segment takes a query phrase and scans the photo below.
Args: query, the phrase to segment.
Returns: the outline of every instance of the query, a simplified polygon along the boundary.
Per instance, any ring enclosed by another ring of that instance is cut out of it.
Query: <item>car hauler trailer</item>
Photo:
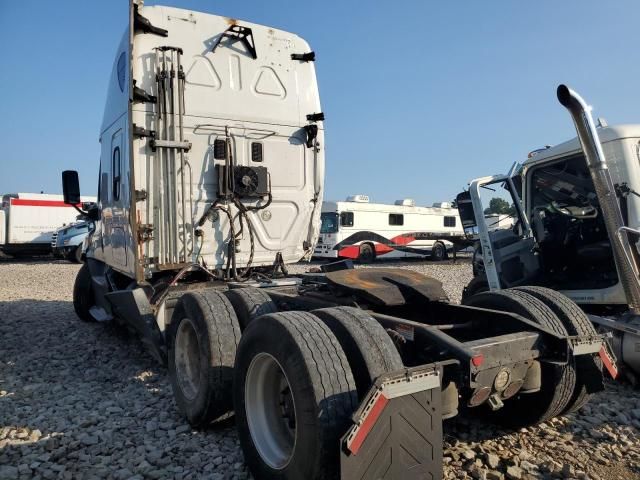
[[[62,195],[23,193],[3,194],[0,212],[0,251],[9,255],[34,255],[51,253],[51,247],[52,237],[57,228],[66,223],[73,223],[79,214],[73,207],[64,203]],[[94,201],[94,198],[83,197],[82,201],[87,202]]]
[[[367,195],[352,195],[342,202],[323,202],[321,217],[321,228],[319,240],[314,252],[314,258],[345,258],[356,259],[362,263],[371,263],[377,258],[404,258],[428,256],[434,260],[444,260],[450,252],[468,245],[468,240],[460,223],[457,210],[448,202],[436,203],[431,207],[418,207],[412,199],[397,200],[394,205],[370,203]]]
[[[201,426],[234,411],[244,457],[256,479],[355,479],[442,478],[442,419],[456,415],[459,405],[490,408],[500,413],[495,419],[516,425],[535,423],[580,407],[603,383],[595,358],[604,340],[594,332],[568,333],[581,314],[554,314],[552,298],[540,299],[519,291],[486,294],[479,306],[449,304],[440,282],[404,269],[340,269],[334,264],[331,272],[286,276],[286,264],[312,252],[318,236],[323,183],[324,134],[312,52],[306,42],[296,35],[243,21],[169,7],[145,7],[138,1],[131,3],[129,27],[118,49],[111,79],[101,140],[100,191],[97,205],[85,213],[97,223],[89,238],[85,262],[74,285],[74,307],[81,320],[119,321],[138,331],[152,353],[167,365],[177,406],[192,425]],[[62,172],[66,202],[75,203],[80,199],[77,172]]]
[[[532,152],[522,166],[512,168],[511,174],[486,177],[473,180],[468,191],[457,196],[462,220],[465,226],[478,226],[481,247],[474,263],[474,278],[465,290],[465,298],[477,292],[533,284],[558,290],[579,304],[597,326],[607,329],[613,336],[610,343],[613,351],[629,377],[640,375],[640,319],[638,309],[640,302],[640,280],[638,274],[638,242],[640,235],[640,176],[639,163],[640,125],[596,126],[591,116],[590,109],[578,94],[562,85],[558,88],[558,100],[570,111],[578,133],[577,137],[561,144]],[[490,232],[481,213],[483,208],[481,194],[483,187],[495,188],[504,186],[517,208],[516,228]]]

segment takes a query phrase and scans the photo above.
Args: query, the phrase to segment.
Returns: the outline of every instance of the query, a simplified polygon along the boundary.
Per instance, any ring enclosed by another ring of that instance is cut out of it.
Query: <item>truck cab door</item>
[[[123,130],[120,129],[113,134],[111,144],[111,174],[110,183],[112,203],[111,228],[111,253],[112,265],[116,267],[127,267],[127,242],[128,210],[127,206],[128,192],[126,178],[126,154],[123,145]]]
[[[532,279],[539,273],[540,267],[534,238],[520,199],[521,187],[520,170],[515,163],[508,175],[500,175],[480,178],[472,181],[469,190],[458,195],[457,201],[462,223],[465,229],[472,228],[478,239],[479,248],[482,258],[482,269],[486,275],[489,287],[493,290],[531,283]],[[486,219],[485,212],[489,206],[488,198],[497,196],[511,202],[513,224],[505,228],[497,228]]]

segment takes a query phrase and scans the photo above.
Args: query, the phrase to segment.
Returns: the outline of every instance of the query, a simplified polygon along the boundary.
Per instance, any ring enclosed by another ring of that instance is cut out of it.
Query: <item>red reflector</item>
[[[371,430],[388,402],[388,400],[384,395],[380,394],[373,406],[366,416],[351,443],[348,447],[352,454],[356,455]]]
[[[481,354],[477,355],[476,355],[471,358],[471,363],[472,361],[473,366],[478,367],[482,365],[484,361],[484,356]]]
[[[599,355],[608,371],[611,376],[615,381],[618,375],[618,371],[617,366],[611,357],[608,353],[604,344],[599,351]]]

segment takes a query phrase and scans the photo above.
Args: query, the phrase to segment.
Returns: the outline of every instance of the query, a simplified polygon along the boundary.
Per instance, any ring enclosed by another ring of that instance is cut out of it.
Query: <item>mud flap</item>
[[[440,480],[443,476],[443,445],[441,395],[441,371],[437,365],[431,364],[383,376],[378,379],[352,417],[354,424],[343,437],[341,441],[341,480],[390,480],[395,479],[408,480],[419,479]]]
[[[615,380],[618,376],[617,360],[609,344],[603,335],[598,335],[593,337],[585,336],[573,336],[568,338],[568,342],[570,351],[569,353],[575,356],[584,356],[590,354],[598,354],[611,377]],[[577,358],[575,362],[585,361],[585,358]],[[600,391],[604,389],[604,385],[602,387],[594,391]]]
[[[145,344],[149,351],[159,363],[166,365],[167,358],[166,347],[164,342],[164,338],[157,325],[153,309],[143,288],[136,288],[131,290],[123,290],[109,293],[104,296],[111,305],[112,310],[116,315],[127,322],[140,334],[142,342]]]

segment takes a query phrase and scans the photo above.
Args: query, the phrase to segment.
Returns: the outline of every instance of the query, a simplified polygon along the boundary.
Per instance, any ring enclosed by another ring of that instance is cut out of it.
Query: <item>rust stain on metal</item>
[[[403,305],[406,301],[405,295],[410,292],[420,295],[432,301],[448,301],[447,296],[442,287],[441,282],[413,271],[395,268],[367,268],[344,270],[326,273],[326,278],[330,283],[362,296],[376,303],[387,305]]]

